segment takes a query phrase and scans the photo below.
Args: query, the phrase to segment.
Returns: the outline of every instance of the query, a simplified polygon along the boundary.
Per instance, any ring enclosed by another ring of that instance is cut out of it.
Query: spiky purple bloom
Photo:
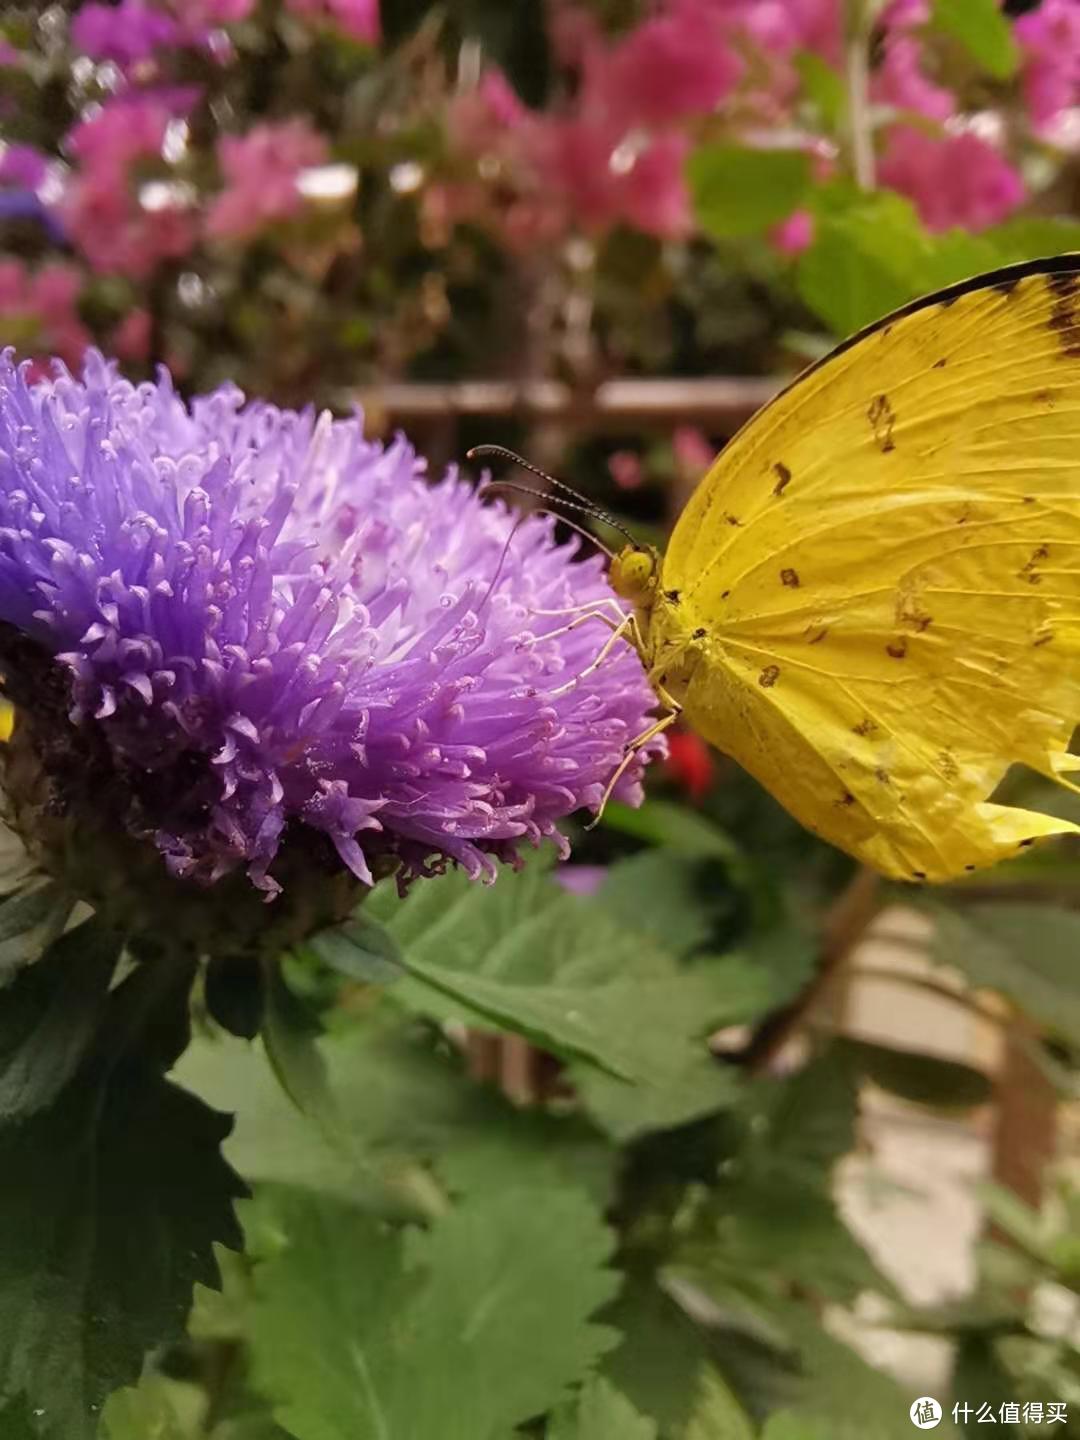
[[[502,504],[485,504],[452,472],[432,486],[403,437],[385,448],[364,439],[361,422],[279,410],[226,386],[185,406],[163,373],[157,384],[132,385],[93,352],[79,381],[58,366],[56,380],[32,384],[7,354],[0,366],[0,618],[68,667],[72,732],[103,741],[118,782],[132,788],[123,827],[156,843],[174,875],[210,882],[242,865],[259,888],[274,893],[273,864],[286,835],[326,832],[346,866],[367,882],[373,856],[390,851],[414,874],[448,857],[476,877],[515,857],[517,845],[557,836],[557,822],[580,806],[595,807],[628,741],[644,728],[654,701],[635,656],[621,645],[597,671],[559,696],[551,693],[584,670],[608,632],[594,621],[566,632],[567,617],[542,613],[611,597],[599,558],[575,560],[576,545],[556,544],[549,517],[515,522]],[[634,765],[620,793],[637,797],[641,765]]]

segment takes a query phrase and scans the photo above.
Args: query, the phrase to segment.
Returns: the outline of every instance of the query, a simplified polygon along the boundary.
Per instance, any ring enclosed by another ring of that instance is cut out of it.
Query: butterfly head
[[[609,577],[612,587],[619,596],[633,604],[639,610],[650,610],[655,600],[660,576],[660,553],[652,546],[626,545],[612,560]]]

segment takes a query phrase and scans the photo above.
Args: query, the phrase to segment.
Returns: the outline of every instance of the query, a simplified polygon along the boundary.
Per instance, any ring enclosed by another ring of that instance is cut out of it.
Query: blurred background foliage
[[[279,975],[209,971],[178,1081],[237,1120],[224,1154],[254,1192],[241,1206],[244,1252],[220,1249],[224,1290],[198,1287],[185,1334],[177,1296],[128,1290],[116,1277],[158,1262],[164,1241],[118,1222],[118,1194],[184,1207],[194,1255],[229,1184],[192,1113],[162,1095],[121,1120],[107,1184],[52,1111],[55,1159],[33,1178],[38,1210],[0,1216],[0,1434],[143,1440],[508,1440],[842,1440],[909,1435],[912,1391],[866,1361],[838,1317],[875,1294],[889,1326],[946,1338],[952,1367],[941,1434],[975,1433],[977,1405],[992,1402],[999,1434],[1041,1433],[1051,1402],[1080,1408],[1080,1200],[1055,1128],[1056,1101],[1075,1101],[1080,1073],[1077,846],[1065,841],[934,896],[892,892],[801,831],[750,780],[682,734],[641,811],[611,807],[600,830],[576,835],[573,866],[537,862],[485,890],[452,875],[420,884],[405,900],[384,884],[354,922],[287,957]],[[513,399],[483,422],[446,406],[426,435],[437,463],[482,439],[525,446],[658,539],[744,407],[688,423],[676,389],[610,433],[578,413],[605,380],[717,378],[780,383],[839,337],[926,290],[1015,259],[1079,248],[1080,6],[1075,0],[786,0],[126,0],[0,7],[0,329],[36,365],[98,343],[138,379],[163,361],[188,393],[228,380],[280,402],[349,408],[362,395],[376,429],[400,420],[395,385],[468,381],[559,382],[561,399],[543,420]],[[898,1283],[906,1257],[872,1258],[836,1204],[833,1172],[866,1145],[860,1107],[882,1092],[934,1115],[998,1127],[976,1287],[930,1309],[913,1306]],[[916,1046],[848,1035],[834,997],[859,942],[882,912],[899,904],[915,921],[922,966],[904,982],[984,1017],[1004,1038],[997,1070]],[[44,1274],[71,1266],[86,1285],[25,1297],[4,1286],[4,1247],[36,1245]],[[0,956],[46,914],[29,891],[0,905]],[[180,1174],[164,1170],[155,1146],[164,1129],[187,1147]],[[0,1143],[0,1168],[26,1164],[28,1126]],[[1019,775],[1007,783],[1028,802],[1076,806]],[[79,1223],[52,1218],[65,1194],[79,1195]],[[123,1343],[101,1342],[101,1318],[121,1315]],[[0,1032],[0,1111],[13,1074]]]

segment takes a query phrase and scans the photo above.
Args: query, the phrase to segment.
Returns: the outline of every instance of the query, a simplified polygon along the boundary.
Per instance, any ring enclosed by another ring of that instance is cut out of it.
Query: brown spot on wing
[[[1077,292],[1080,287],[1080,279],[1073,273],[1063,273],[1047,277],[1047,286],[1055,297],[1047,327],[1057,335],[1060,350],[1067,358],[1080,358],[1080,316],[1077,312]]]
[[[681,598],[681,592],[677,589],[672,589],[664,591],[664,598],[672,604],[678,604]]]
[[[947,364],[947,357],[942,357],[933,363],[932,369],[939,369],[944,368]]]
[[[867,737],[876,732],[879,728],[875,722],[866,716],[860,723],[853,727],[853,733],[865,737]]]
[[[1011,297],[1020,283],[1019,276],[1002,281],[996,283],[992,288],[999,293],[1007,297]]]
[[[780,578],[783,585],[790,588],[798,588],[800,584],[799,576],[795,570],[791,568],[785,568],[780,571]]]
[[[773,472],[777,475],[777,480],[773,488],[773,494],[778,497],[781,496],[784,490],[790,482],[792,477],[790,469],[786,465],[781,462],[777,462],[772,465]]]
[[[1054,638],[1054,631],[1047,631],[1033,641],[1033,646],[1036,648],[1049,644]]]
[[[820,643],[825,639],[829,632],[828,627],[822,627],[815,629],[811,628],[806,631],[807,643],[811,645],[815,645]]]
[[[883,454],[895,449],[893,434],[895,422],[895,414],[887,395],[882,393],[874,396],[868,408],[867,415],[873,429],[875,443]]]
[[[780,669],[776,664],[767,666],[763,669],[759,675],[758,680],[759,685],[764,688],[770,688],[774,686],[780,674]]]
[[[896,641],[885,646],[886,653],[891,657],[900,660],[905,658],[907,653],[907,638],[902,636]]]
[[[740,519],[729,512],[723,512],[723,518],[728,525],[737,527],[741,526],[742,522]]]
[[[890,777],[887,771],[882,766],[874,770],[875,779],[881,784],[886,785],[890,785]]]
[[[1040,545],[1033,552],[1019,573],[1021,577],[1025,577],[1032,584],[1040,584],[1042,578],[1040,574],[1036,573],[1036,564],[1049,557],[1049,548],[1045,545]]]
[[[841,798],[833,803],[839,807],[847,807],[855,803],[855,798],[852,793],[845,791]]]

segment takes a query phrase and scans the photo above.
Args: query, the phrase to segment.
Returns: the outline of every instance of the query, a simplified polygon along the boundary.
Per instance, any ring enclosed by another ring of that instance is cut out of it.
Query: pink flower
[[[39,149],[29,145],[13,143],[4,146],[0,152],[0,184],[20,186],[35,191],[45,178],[48,167],[48,159]]]
[[[91,338],[78,313],[77,304],[82,286],[82,276],[74,266],[62,261],[49,262],[32,273],[21,259],[7,258],[0,261],[0,322],[9,338],[17,340],[21,348],[41,357],[57,355],[71,366],[80,365]]]
[[[913,201],[928,228],[937,232],[958,226],[977,231],[1004,219],[1025,201],[1025,189],[1019,173],[997,149],[972,133],[935,137],[913,126],[899,125],[891,127],[879,170],[881,181]]]
[[[477,155],[503,149],[511,133],[528,118],[528,113],[501,71],[489,68],[483,74],[476,88],[459,93],[451,100],[447,112],[447,127],[452,137],[461,148]]]
[[[680,133],[668,133],[659,136],[640,153],[618,186],[619,216],[643,231],[665,238],[681,238],[692,229],[691,205],[685,177],[686,160],[690,149],[690,138]]]
[[[312,21],[331,24],[353,38],[369,44],[376,44],[380,37],[380,17],[378,0],[286,0],[287,9]]]
[[[137,308],[128,312],[112,333],[110,348],[118,359],[126,361],[144,361],[149,355],[151,338],[152,324],[150,312],[142,308]]]
[[[1035,128],[1045,129],[1061,111],[1080,101],[1080,3],[1076,0],[1044,0],[1039,8],[1022,16],[1015,22],[1014,33],[1023,51],[1022,79],[1025,96]]]
[[[58,209],[65,229],[94,269],[106,273],[125,273],[138,281],[147,278],[162,260],[181,258],[191,250],[195,236],[193,221],[180,196],[159,195],[152,209],[144,205],[137,187],[136,167],[150,162],[161,164],[161,149],[169,122],[194,91],[131,93],[110,101],[92,117],[79,123],[68,136],[67,146],[78,165]]]
[[[813,243],[814,233],[814,217],[808,210],[801,209],[794,212],[771,231],[770,238],[775,248],[783,254],[794,257],[802,253]]]
[[[170,9],[185,26],[189,32],[204,33],[213,27],[237,23],[248,18],[256,7],[257,0],[165,0]]]
[[[894,33],[886,38],[884,57],[873,77],[871,92],[876,103],[888,105],[938,120],[944,120],[954,113],[957,107],[954,95],[928,78],[921,69],[922,44],[912,36]]]
[[[736,87],[744,68],[741,60],[729,46],[719,26],[685,4],[672,13],[658,15],[640,25],[619,42],[608,57],[601,82],[610,114],[626,128],[660,126],[710,112]]]
[[[640,456],[635,452],[627,450],[619,450],[609,455],[607,464],[609,472],[616,486],[624,490],[634,490],[642,484],[644,477]]]
[[[150,57],[161,47],[177,43],[181,30],[173,18],[139,0],[123,0],[117,5],[84,3],[71,22],[71,37],[74,45],[92,59],[113,61],[124,69]]]
[[[691,425],[680,425],[675,428],[672,438],[672,447],[676,463],[680,470],[692,479],[699,479],[710,467],[715,457],[715,449],[701,429]]]
[[[218,157],[226,185],[211,205],[206,218],[207,233],[220,238],[241,239],[256,234],[267,225],[293,217],[302,210],[303,200],[296,182],[303,169],[325,163],[329,154],[325,138],[313,129],[304,117],[286,121],[261,123],[242,136],[222,136],[218,142]]]

